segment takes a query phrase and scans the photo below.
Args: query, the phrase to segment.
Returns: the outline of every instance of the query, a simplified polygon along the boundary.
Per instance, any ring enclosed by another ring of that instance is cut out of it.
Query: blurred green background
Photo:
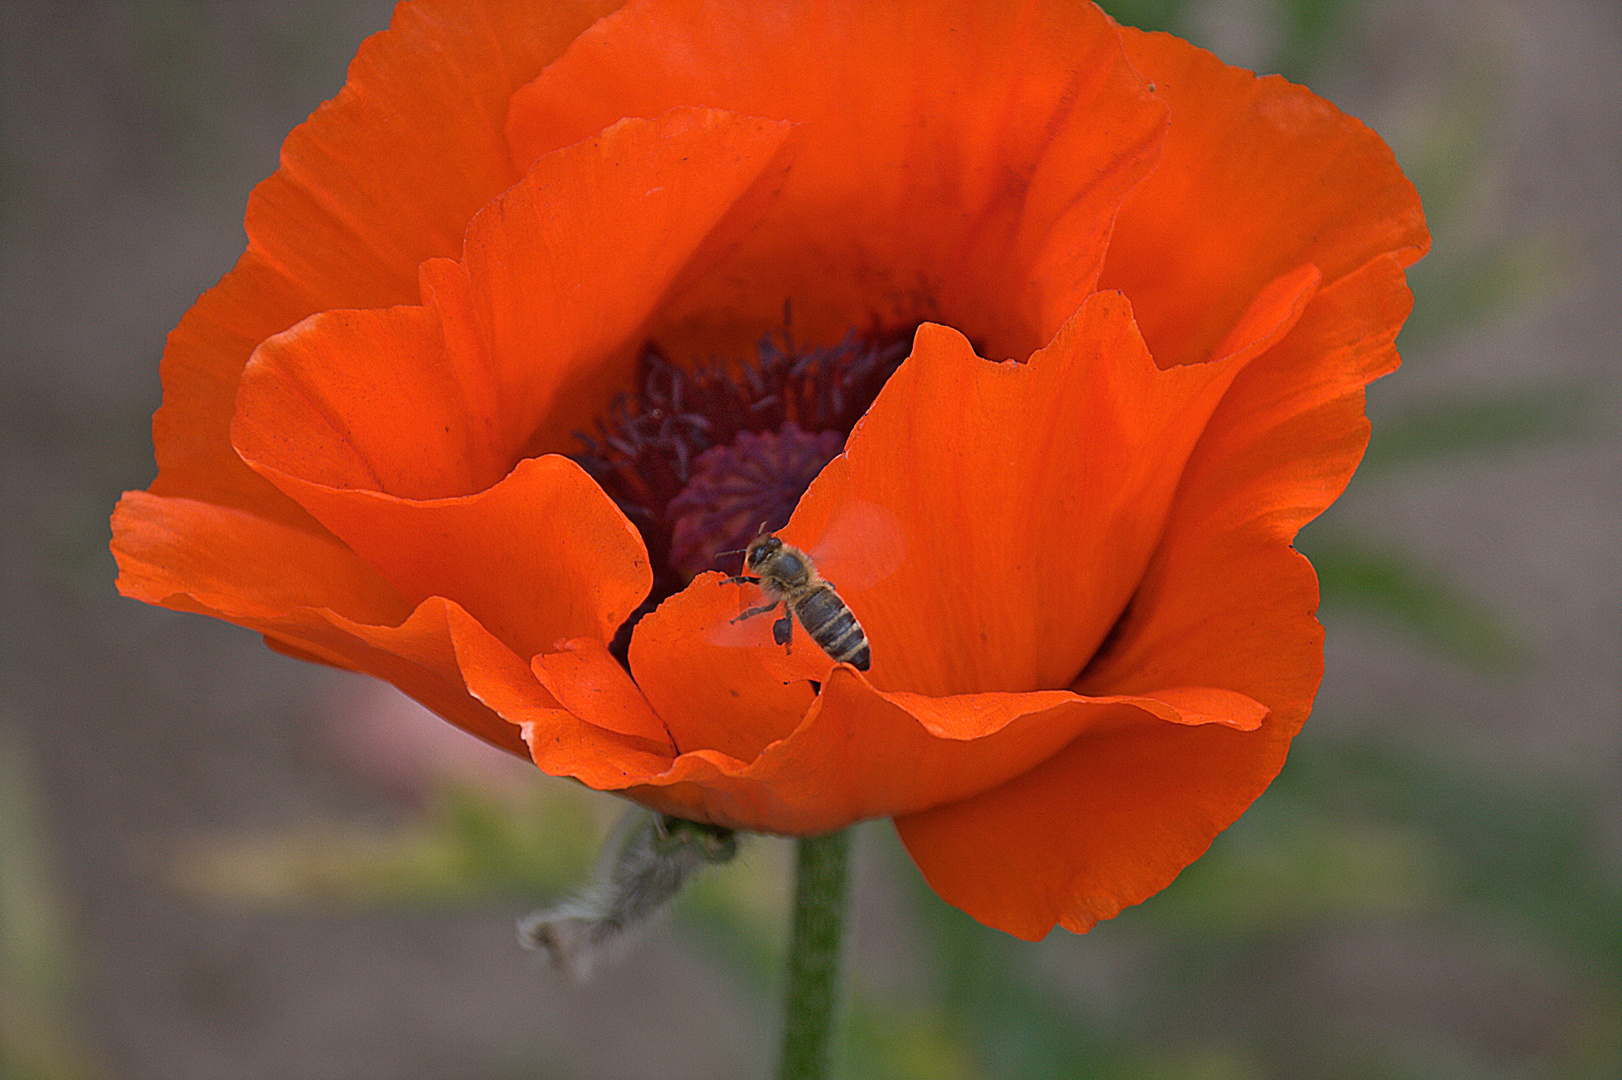
[[[1303,81],[1382,132],[1422,191],[1436,248],[1411,274],[1417,309],[1402,338],[1405,370],[1372,388],[1373,444],[1351,491],[1299,541],[1322,574],[1329,668],[1314,717],[1271,790],[1167,891],[1091,932],[1028,945],[982,928],[932,896],[883,822],[861,829],[843,1076],[881,1080],[1360,1078],[1608,1078],[1622,1075],[1622,431],[1618,355],[1622,236],[1622,8],[1610,1],[1125,0],[1104,5],[1124,23],[1174,30],[1236,63]],[[771,1074],[784,935],[788,845],[755,839],[735,864],[703,876],[666,925],[591,986],[569,987],[516,948],[512,919],[582,879],[618,805],[488,752],[380,685],[277,658],[245,631],[116,599],[105,519],[119,492],[151,481],[149,430],[163,335],[240,253],[245,193],[274,167],[281,136],[338,87],[358,41],[387,22],[388,3],[299,0],[13,0],[0,8],[0,268],[3,278],[4,683],[0,685],[0,1079],[761,1077]]]

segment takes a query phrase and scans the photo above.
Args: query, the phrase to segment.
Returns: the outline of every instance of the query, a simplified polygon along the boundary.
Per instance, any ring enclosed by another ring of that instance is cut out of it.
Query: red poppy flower
[[[1429,244],[1416,196],[1375,134],[1300,87],[1231,68],[1178,39],[1119,28],[1095,8],[1060,3],[736,4],[649,0],[613,12],[525,0],[418,0],[361,48],[343,92],[294,132],[247,208],[248,252],[170,335],[155,430],[159,478],[118,505],[113,536],[125,595],[250,626],[278,650],[385,678],[470,732],[534,759],[540,768],[692,820],[802,835],[888,815],[934,889],[982,921],[1034,939],[1057,923],[1079,931],[1162,888],[1270,783],[1308,712],[1323,666],[1315,575],[1290,540],[1343,489],[1366,444],[1363,385],[1397,365],[1393,339],[1410,305],[1403,271]],[[761,594],[705,569],[765,520],[813,557],[867,630],[871,670],[836,664],[799,631],[785,651],[766,618],[732,621]]]

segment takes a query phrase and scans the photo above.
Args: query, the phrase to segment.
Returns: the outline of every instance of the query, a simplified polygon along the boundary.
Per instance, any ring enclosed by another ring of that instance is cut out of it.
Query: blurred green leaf
[[[1121,24],[1151,31],[1163,31],[1175,33],[1186,23],[1185,15],[1190,0],[1104,0],[1099,4],[1111,17]]]
[[[1214,934],[1279,933],[1305,926],[1318,926],[1350,918],[1411,912],[1435,905],[1448,890],[1447,859],[1428,835],[1409,827],[1365,822],[1350,824],[1329,815],[1293,808],[1286,813],[1265,798],[1247,814],[1247,825],[1185,871],[1147,913],[1179,933]]]
[[[1279,73],[1296,82],[1306,82],[1323,67],[1326,60],[1340,49],[1341,34],[1365,0],[1280,0],[1252,14],[1254,23],[1268,45],[1264,58],[1256,63],[1261,73]],[[1106,0],[1100,5],[1121,24],[1146,30],[1170,32],[1202,44],[1202,6],[1189,0]]]
[[[1364,475],[1386,473],[1405,466],[1453,455],[1502,451],[1577,437],[1591,429],[1594,391],[1585,386],[1557,385],[1524,388],[1498,394],[1478,394],[1419,404],[1376,424],[1361,470]]]
[[[1371,740],[1299,746],[1265,799],[1376,825],[1383,821],[1421,829],[1447,858],[1451,881],[1450,906],[1465,905],[1498,913],[1535,930],[1548,941],[1565,947],[1574,959],[1595,964],[1622,988],[1622,888],[1602,870],[1601,798],[1577,785],[1530,777],[1513,784],[1497,773],[1477,774],[1457,763],[1425,759]]]
[[[1338,49],[1340,36],[1365,0],[1279,0],[1273,6],[1278,34],[1277,54],[1269,68],[1294,82],[1308,83]]]
[[[0,1078],[20,1080],[83,1080],[99,1073],[90,1062],[86,1041],[74,1025],[74,1002],[79,978],[78,961],[69,932],[66,899],[58,887],[47,850],[40,795],[25,748],[8,727],[0,723]]]
[[[1523,665],[1528,659],[1527,651],[1487,604],[1450,584],[1442,573],[1424,567],[1411,557],[1348,538],[1314,533],[1298,544],[1316,568],[1320,583],[1322,607],[1363,610],[1399,624],[1424,643],[1450,657],[1486,671],[1502,671]]]
[[[1405,358],[1469,329],[1476,329],[1515,310],[1553,297],[1574,277],[1583,257],[1566,235],[1548,230],[1443,248],[1450,240],[1445,223],[1433,217],[1431,223],[1438,236],[1437,250],[1408,272],[1415,306],[1397,342]]]
[[[982,1080],[988,1076],[980,1067],[973,1049],[966,1043],[963,1031],[939,1013],[920,1006],[917,1002],[887,998],[857,991],[852,994],[847,1018],[842,1027],[835,1074],[855,1080]]]
[[[168,877],[182,891],[219,902],[275,907],[332,904],[357,907],[416,906],[506,900],[530,901],[563,893],[584,882],[594,858],[599,827],[579,792],[560,785],[540,785],[529,800],[493,796],[472,788],[446,787],[426,817],[388,830],[321,821],[283,832],[257,836],[229,835],[204,838],[182,846],[170,861]]]
[[[1131,1059],[1129,1042],[1110,1033],[1098,1017],[1088,1015],[1048,977],[1033,970],[1029,945],[985,926],[939,899],[915,872],[909,876],[915,908],[933,960],[930,983],[939,999],[928,1003],[973,1051],[975,1062],[985,1076],[1001,1080],[1047,1080],[1052,1077],[1142,1080],[1158,1074]],[[907,859],[892,834],[890,842],[895,860]]]

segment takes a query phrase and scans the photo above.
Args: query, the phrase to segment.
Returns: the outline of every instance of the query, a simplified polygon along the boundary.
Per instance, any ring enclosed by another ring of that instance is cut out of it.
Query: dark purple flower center
[[[692,368],[677,367],[651,342],[641,356],[637,391],[617,399],[592,433],[577,433],[585,448],[573,458],[593,477],[640,530],[652,560],[655,584],[647,601],[622,628],[614,647],[622,658],[633,623],[704,570],[736,571],[736,554],[723,559],[717,553],[739,550],[763,527],[770,532],[782,528],[812,479],[842,450],[848,433],[907,354],[913,332],[900,332],[850,333],[836,345],[798,351],[788,331],[762,338],[753,358]]]

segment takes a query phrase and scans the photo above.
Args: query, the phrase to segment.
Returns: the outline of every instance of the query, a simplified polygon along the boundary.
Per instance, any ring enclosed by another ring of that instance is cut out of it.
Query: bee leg
[[[791,651],[790,643],[791,641],[793,620],[791,611],[785,609],[783,616],[773,623],[773,635],[775,643],[785,646],[786,650]]]
[[[774,600],[772,603],[754,608],[749,609],[743,612],[738,616],[730,621],[734,624],[753,617],[769,612],[778,606],[779,601]]]
[[[744,575],[730,576],[724,579],[723,584],[740,584],[745,583],[758,584],[761,579],[757,577],[753,577]]]

